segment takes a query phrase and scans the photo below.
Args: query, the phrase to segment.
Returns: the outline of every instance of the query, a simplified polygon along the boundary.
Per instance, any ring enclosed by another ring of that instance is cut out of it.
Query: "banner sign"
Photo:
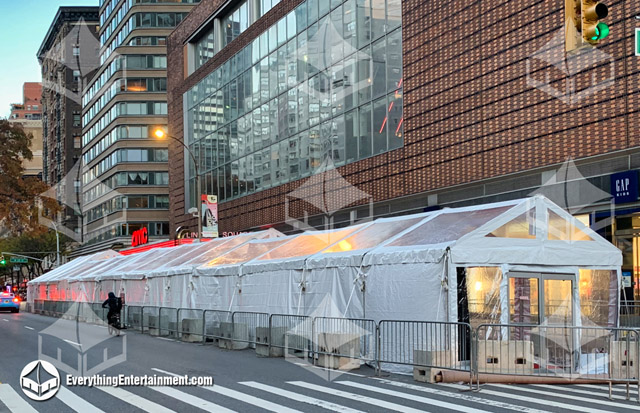
[[[614,174],[611,175],[611,194],[617,204],[633,202],[637,201],[639,195],[638,180],[638,170],[632,170]]]
[[[218,219],[217,196],[213,195],[202,195],[201,199],[202,201],[201,214],[202,220],[202,238],[218,238]]]

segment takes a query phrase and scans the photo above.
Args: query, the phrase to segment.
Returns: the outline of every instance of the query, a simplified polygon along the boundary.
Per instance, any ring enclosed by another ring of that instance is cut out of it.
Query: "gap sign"
[[[638,178],[638,170],[632,170],[614,174],[611,175],[611,194],[614,198],[616,204],[633,202],[637,201],[639,195]]]

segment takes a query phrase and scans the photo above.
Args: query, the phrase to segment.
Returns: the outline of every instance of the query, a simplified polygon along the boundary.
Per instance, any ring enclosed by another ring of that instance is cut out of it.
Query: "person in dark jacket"
[[[122,307],[121,299],[116,297],[114,293],[110,292],[108,295],[108,299],[102,304],[102,308],[107,308],[107,305],[109,310],[107,316],[108,323],[112,325],[117,328],[120,327],[115,325],[116,317],[121,311]]]

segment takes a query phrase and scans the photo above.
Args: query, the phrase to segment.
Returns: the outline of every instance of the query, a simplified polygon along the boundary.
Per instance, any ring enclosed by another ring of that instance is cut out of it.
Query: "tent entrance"
[[[534,345],[534,354],[541,366],[552,367],[558,369],[571,369],[571,349],[574,348],[572,330],[563,327],[574,325],[573,300],[574,276],[570,275],[535,273],[508,273],[509,315],[509,325],[540,325],[540,328],[525,327],[521,328],[511,328],[511,339],[532,341]]]

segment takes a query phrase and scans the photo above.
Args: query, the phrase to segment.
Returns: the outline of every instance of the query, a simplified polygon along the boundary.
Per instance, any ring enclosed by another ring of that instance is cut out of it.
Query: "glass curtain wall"
[[[233,199],[308,176],[327,162],[340,166],[395,149],[403,145],[403,124],[401,0],[306,0],[187,92],[185,139],[199,161],[202,193],[218,195],[221,201]],[[190,161],[188,171],[191,206],[195,205],[195,171]]]

